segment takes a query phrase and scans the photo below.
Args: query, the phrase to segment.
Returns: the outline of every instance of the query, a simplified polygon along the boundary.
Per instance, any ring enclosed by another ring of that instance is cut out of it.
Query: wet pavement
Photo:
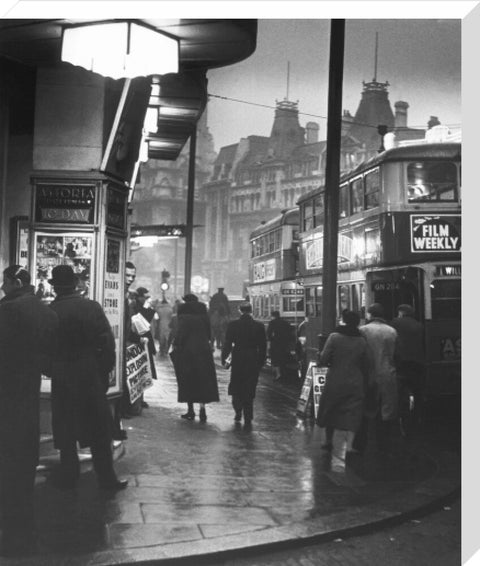
[[[452,429],[435,425],[408,443],[398,441],[396,457],[381,459],[370,444],[366,455],[345,461],[344,437],[337,436],[332,454],[321,450],[323,431],[307,420],[299,419],[295,413],[300,384],[274,382],[268,372],[261,376],[257,394],[252,431],[233,421],[233,410],[227,392],[228,372],[218,366],[220,402],[207,405],[207,423],[180,419],[187,407],[176,402],[176,383],[171,364],[166,359],[157,361],[158,380],[144,395],[150,406],[140,416],[124,421],[129,439],[116,448],[116,468],[120,476],[130,479],[126,491],[110,494],[98,490],[89,459],[85,458],[81,480],[77,490],[59,491],[46,482],[51,466],[59,459],[49,443],[42,443],[42,465],[37,475],[36,508],[39,543],[38,554],[28,558],[2,559],[1,563],[40,566],[162,563],[209,564],[220,557],[237,556],[267,548],[279,550],[311,541],[331,540],[339,536],[364,532],[403,520],[437,507],[460,488],[460,458],[459,445]]]

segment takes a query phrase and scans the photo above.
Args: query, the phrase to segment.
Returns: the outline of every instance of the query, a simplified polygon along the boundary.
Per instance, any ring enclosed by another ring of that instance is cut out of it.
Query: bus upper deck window
[[[346,218],[348,215],[348,186],[347,184],[340,186],[339,199],[339,218]]]
[[[364,194],[363,179],[359,178],[354,180],[351,184],[351,202],[352,208],[351,212],[354,214],[360,212],[364,210]]]
[[[378,169],[377,169],[366,174],[365,179],[365,207],[367,210],[375,207],[379,205],[380,184],[380,180],[379,173]]]
[[[458,194],[457,168],[455,162],[437,161],[419,161],[408,163],[407,169],[408,202],[428,202],[432,201],[451,202],[458,202]]]

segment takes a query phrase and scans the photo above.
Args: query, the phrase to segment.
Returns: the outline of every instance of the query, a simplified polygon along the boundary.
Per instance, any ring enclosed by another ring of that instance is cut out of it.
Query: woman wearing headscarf
[[[347,454],[353,452],[352,445],[355,433],[359,428],[362,421],[368,365],[367,344],[358,329],[360,319],[358,314],[352,311],[346,310],[342,313],[343,325],[339,325],[328,337],[324,347],[319,356],[319,365],[328,366],[325,386],[321,396],[317,420],[317,424],[326,429],[326,440],[322,448],[330,451],[333,447],[333,438],[335,430],[347,431]]]
[[[200,403],[199,419],[203,422],[207,420],[205,404],[211,402],[219,400],[218,387],[215,367],[212,350],[210,324],[207,312],[206,306],[198,301],[198,297],[193,294],[188,294],[183,297],[184,303],[178,306],[176,327],[172,343],[173,351],[171,356],[174,364],[178,386],[178,402],[188,403],[188,411],[181,417],[191,421],[195,418],[194,403]]]

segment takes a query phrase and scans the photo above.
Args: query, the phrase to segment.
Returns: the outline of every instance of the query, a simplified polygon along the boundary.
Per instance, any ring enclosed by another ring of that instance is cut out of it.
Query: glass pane
[[[348,216],[348,185],[343,185],[340,187],[339,200],[339,218],[344,218]]]
[[[323,226],[324,220],[324,193],[321,193],[321,195],[317,196],[314,201],[314,212],[315,216],[314,221],[314,227]]]
[[[408,202],[429,201],[443,201],[458,202],[458,194],[457,168],[454,162],[444,162],[423,161],[409,163],[407,167]]]
[[[378,206],[379,202],[379,195],[380,189],[379,174],[378,169],[369,173],[365,177],[365,208],[370,209]]]
[[[363,211],[364,206],[363,199],[364,195],[363,190],[363,180],[360,178],[352,182],[351,186],[352,208],[352,214],[354,214]]]

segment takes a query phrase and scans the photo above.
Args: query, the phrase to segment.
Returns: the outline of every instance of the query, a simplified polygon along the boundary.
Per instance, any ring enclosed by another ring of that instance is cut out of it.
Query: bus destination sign
[[[411,251],[415,253],[428,253],[461,252],[461,216],[456,214],[434,215],[420,215],[412,214],[410,218],[411,222]]]

